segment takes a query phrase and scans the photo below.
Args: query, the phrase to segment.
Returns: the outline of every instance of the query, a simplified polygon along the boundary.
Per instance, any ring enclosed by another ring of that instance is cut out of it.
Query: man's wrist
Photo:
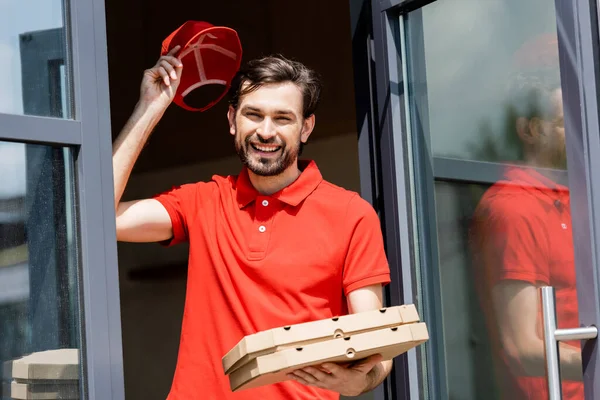
[[[168,108],[168,104],[166,105],[156,101],[146,101],[140,99],[137,103],[135,107],[135,111],[144,113],[149,112],[162,115],[166,110]]]
[[[136,105],[129,122],[134,125],[141,127],[144,134],[145,140],[149,137],[151,133],[163,116],[167,108],[164,106],[155,102],[149,102],[139,101]]]
[[[380,383],[384,380],[380,378],[383,370],[383,367],[381,363],[377,363],[366,375],[366,386],[363,391],[362,394],[369,392],[376,388]]]

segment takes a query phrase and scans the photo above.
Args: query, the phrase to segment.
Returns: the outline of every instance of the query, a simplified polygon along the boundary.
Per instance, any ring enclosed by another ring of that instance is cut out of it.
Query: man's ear
[[[522,117],[517,119],[516,125],[516,129],[520,139],[523,143],[531,145],[536,144],[538,140],[540,135],[541,125],[541,120],[536,117],[529,119]]]
[[[230,104],[227,115],[230,131],[231,136],[236,134],[235,123],[236,110]]]
[[[316,123],[315,118],[316,118],[314,114],[312,114],[312,115],[305,119],[303,123],[303,126],[301,134],[301,141],[302,143],[306,143],[312,132],[314,128]]]

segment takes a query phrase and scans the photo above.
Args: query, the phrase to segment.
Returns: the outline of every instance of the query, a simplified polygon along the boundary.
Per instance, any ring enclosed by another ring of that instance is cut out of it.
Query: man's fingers
[[[360,361],[353,366],[352,369],[360,371],[364,373],[368,373],[376,364],[380,363],[383,359],[382,355],[378,354],[375,354],[365,359]]]
[[[312,385],[310,383],[303,379],[292,373],[291,373],[287,375],[289,378],[304,385],[308,386]]]
[[[293,374],[309,383],[314,384],[318,382],[318,379],[314,376],[312,374],[308,373],[303,370],[297,370],[293,372]]]
[[[183,66],[181,60],[175,57],[169,56],[164,56],[160,58],[158,64],[160,64],[163,62],[165,62],[171,65],[175,68],[179,68]]]
[[[169,50],[168,56],[175,56],[177,53],[181,48],[181,47],[182,46],[179,45],[175,46],[170,52]]]
[[[303,369],[303,371],[310,375],[312,375],[316,380],[320,382],[324,382],[331,378],[331,376],[329,373],[325,372],[313,367],[307,367]]]
[[[171,78],[172,79],[176,80],[177,79],[177,75],[174,68],[170,63],[165,60],[163,60],[160,62],[160,66],[165,69]]]
[[[326,363],[322,365],[321,364],[321,368],[333,375],[338,375],[345,370],[345,368],[337,364],[333,363]]]
[[[376,354],[368,357],[357,362],[354,366],[356,367],[364,365],[374,365],[382,361],[383,359],[382,355],[378,354]]]
[[[157,70],[158,73],[162,79],[166,86],[170,86],[170,81],[169,76],[166,70],[162,67],[158,67]]]
[[[170,86],[171,84],[170,80],[177,80],[181,76],[183,64],[182,64],[181,60],[174,56],[180,48],[180,46],[176,46],[175,48],[170,51],[167,55],[160,57],[157,63],[151,71],[151,72],[158,73],[166,86]]]

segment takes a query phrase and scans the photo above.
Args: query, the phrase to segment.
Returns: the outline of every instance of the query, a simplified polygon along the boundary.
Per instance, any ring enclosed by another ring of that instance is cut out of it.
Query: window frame
[[[74,157],[76,189],[77,228],[79,248],[80,282],[81,347],[83,396],[91,400],[124,400],[124,386],[119,290],[112,164],[112,139],[111,135],[105,7],[104,0],[73,0],[64,2],[65,30],[67,41],[66,55],[70,58],[67,81],[74,98],[67,101],[76,119],[72,120],[0,113],[0,140],[27,143],[67,146]]]

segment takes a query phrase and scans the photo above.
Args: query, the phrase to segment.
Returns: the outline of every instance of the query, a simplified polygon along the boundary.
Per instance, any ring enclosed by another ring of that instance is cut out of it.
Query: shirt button
[[[266,231],[266,227],[264,226],[260,226],[259,229],[260,232],[263,233]]]
[[[266,207],[267,206],[269,205],[269,201],[267,200],[263,200],[262,203],[262,205]]]

